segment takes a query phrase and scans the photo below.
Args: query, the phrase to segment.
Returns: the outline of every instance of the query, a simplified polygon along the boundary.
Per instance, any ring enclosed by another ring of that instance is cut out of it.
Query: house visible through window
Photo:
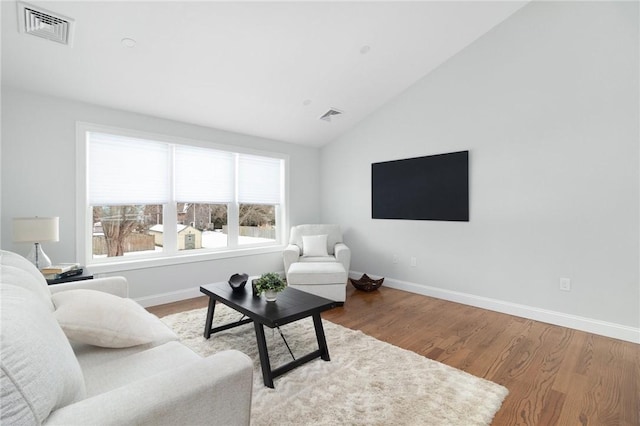
[[[95,131],[86,131],[86,206],[88,242],[88,258],[98,262],[102,259],[136,256],[140,257],[169,256],[180,253],[231,250],[255,246],[279,244],[281,239],[280,224],[283,220],[284,180],[285,160],[281,158],[207,148],[200,146],[166,142]]]
[[[189,250],[201,248],[222,248],[228,246],[228,239],[227,204],[219,204],[184,203],[177,203],[178,221],[178,250]]]

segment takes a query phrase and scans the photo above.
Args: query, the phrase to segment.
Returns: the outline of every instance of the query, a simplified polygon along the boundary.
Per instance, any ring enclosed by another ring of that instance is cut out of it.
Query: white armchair
[[[351,256],[350,249],[342,242],[342,233],[339,225],[316,225],[306,224],[292,227],[290,234],[289,245],[285,248],[284,255],[284,263],[286,273],[293,262],[340,262],[346,271],[349,271]],[[314,236],[319,235],[327,235],[327,254],[324,256],[313,256],[305,255],[303,248],[303,237]]]
[[[306,224],[292,227],[290,235],[289,245],[285,249],[283,254],[284,268],[289,286],[341,302],[345,302],[347,277],[350,265],[351,255],[350,249],[343,243],[341,230],[339,225],[323,224]]]

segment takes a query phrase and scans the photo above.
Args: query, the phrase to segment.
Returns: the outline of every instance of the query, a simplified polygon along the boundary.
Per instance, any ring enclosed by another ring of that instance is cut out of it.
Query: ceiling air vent
[[[74,24],[74,20],[41,8],[22,2],[18,2],[18,15],[19,31],[23,33],[29,34],[67,45],[71,45],[72,41],[72,32]]]
[[[330,109],[320,117],[320,120],[325,120],[323,121],[331,122],[331,117],[343,114],[343,112],[339,110],[332,108]]]

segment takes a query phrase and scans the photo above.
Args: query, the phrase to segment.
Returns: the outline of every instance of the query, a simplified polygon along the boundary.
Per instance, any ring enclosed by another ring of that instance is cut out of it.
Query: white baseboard
[[[525,305],[459,292],[437,288],[385,277],[384,286],[392,288],[472,306],[570,328],[630,342],[640,344],[640,329],[623,325]],[[144,307],[159,305],[202,296],[198,286],[193,288],[133,299]],[[361,277],[362,273],[355,271],[350,271],[349,275],[352,279]]]
[[[147,307],[165,304],[198,297],[205,295],[199,291],[199,287],[194,287],[196,288],[187,289],[171,292],[164,293],[148,296],[137,298],[133,299],[143,307]]]
[[[170,292],[136,298],[133,299],[143,307],[147,307],[165,304],[203,296],[204,294],[200,292],[200,287],[193,287],[195,288],[186,289]],[[277,273],[284,277],[284,271],[278,271]],[[256,278],[258,276],[250,276],[249,279]],[[246,284],[250,286],[250,283]]]
[[[495,299],[478,296],[470,294],[448,290],[397,280],[385,277],[384,286],[454,302],[507,314],[565,327],[640,344],[640,328],[636,328],[618,324],[530,306],[513,303]],[[362,273],[355,271],[350,271],[349,276],[353,278],[360,278]],[[373,276],[371,278],[381,278]]]

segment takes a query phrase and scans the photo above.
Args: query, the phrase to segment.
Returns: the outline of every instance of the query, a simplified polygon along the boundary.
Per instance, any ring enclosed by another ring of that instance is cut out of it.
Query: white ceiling
[[[336,138],[524,5],[526,1],[327,2],[212,2],[34,1],[29,3],[72,18],[76,23],[73,46],[69,47],[30,35],[18,33],[16,1],[2,1],[2,84],[47,94],[180,121],[300,144],[320,146]],[[318,118],[330,108],[342,110],[344,114],[327,123]],[[125,47],[120,41],[130,37],[138,42],[133,48]],[[369,53],[361,53],[366,45]]]

